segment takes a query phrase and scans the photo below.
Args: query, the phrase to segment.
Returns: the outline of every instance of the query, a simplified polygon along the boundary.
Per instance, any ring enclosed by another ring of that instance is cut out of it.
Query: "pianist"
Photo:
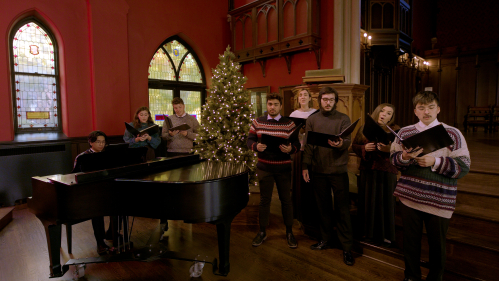
[[[85,154],[96,153],[102,152],[106,146],[107,138],[106,134],[101,131],[92,131],[88,136],[88,140],[90,148],[83,152],[78,155],[75,159],[73,173],[79,172],[83,172],[77,161],[78,157]],[[97,251],[99,255],[105,254],[109,249],[104,240],[106,238],[112,239],[112,224],[110,220],[109,228],[107,233],[105,233],[104,218],[102,217],[97,217],[92,219],[92,223],[94,234],[97,244]],[[116,222],[115,228],[117,228],[117,224]]]

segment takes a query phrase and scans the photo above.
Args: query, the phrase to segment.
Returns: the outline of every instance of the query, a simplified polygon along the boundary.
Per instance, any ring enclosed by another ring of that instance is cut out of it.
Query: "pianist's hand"
[[[257,150],[260,152],[262,152],[266,149],[267,145],[260,143],[258,143],[257,146]]]
[[[280,145],[279,147],[280,149],[283,153],[287,153],[291,152],[292,148],[291,144],[287,145],[288,146],[284,145]]]
[[[341,147],[343,143],[343,139],[341,138],[340,137],[339,141],[334,142],[330,140],[328,140],[328,144],[332,146],[333,147],[337,147],[335,148]]]
[[[173,131],[169,131],[170,136],[172,136],[172,137],[179,133],[179,130],[175,130]]]
[[[187,136],[187,131],[185,130],[181,131],[179,133],[184,136]]]

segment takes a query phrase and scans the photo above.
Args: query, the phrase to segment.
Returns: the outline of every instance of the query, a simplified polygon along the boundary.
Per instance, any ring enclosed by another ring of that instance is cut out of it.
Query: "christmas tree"
[[[225,162],[244,162],[250,170],[250,184],[256,184],[256,153],[247,147],[247,139],[251,123],[254,117],[254,112],[251,103],[250,91],[243,88],[247,80],[240,72],[241,66],[232,60],[236,57],[230,50],[228,46],[223,55],[219,56],[220,62],[213,71],[212,83],[209,91],[210,94],[202,111],[201,125],[198,129],[198,134],[195,140],[196,145],[194,149],[196,154],[200,154],[201,158],[211,160]]]

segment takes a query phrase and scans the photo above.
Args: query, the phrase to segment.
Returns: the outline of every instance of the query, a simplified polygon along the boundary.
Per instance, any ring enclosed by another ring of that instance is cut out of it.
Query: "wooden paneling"
[[[426,58],[430,63],[430,74],[429,81],[424,83],[424,87],[432,86],[435,93],[440,95],[441,108],[441,112],[439,116],[439,120],[448,124],[462,128],[464,119],[468,106],[475,106],[482,107],[496,105],[497,101],[498,85],[498,70],[499,62],[498,57],[499,49],[494,45],[482,45],[473,46],[463,46],[434,50],[425,51]]]
[[[244,31],[243,22],[243,21],[239,19],[235,21],[234,33],[237,35],[233,38],[235,39],[234,45],[234,50],[237,51],[243,49],[244,43],[243,45],[244,36],[243,29]]]
[[[287,1],[284,3],[283,10],[283,38],[286,38],[291,37],[295,35],[294,14],[294,7],[291,1]]]
[[[253,47],[253,34],[252,30],[253,30],[251,17],[249,16],[247,16],[244,21],[244,48],[251,48],[252,45]]]
[[[267,15],[267,31],[268,33],[267,38],[267,42],[272,42],[277,41],[278,37],[278,17],[277,12],[275,8],[270,8]]]
[[[294,34],[298,35],[307,33],[307,28],[308,24],[307,20],[307,4],[306,0],[298,0],[295,5],[296,25],[296,33]]]

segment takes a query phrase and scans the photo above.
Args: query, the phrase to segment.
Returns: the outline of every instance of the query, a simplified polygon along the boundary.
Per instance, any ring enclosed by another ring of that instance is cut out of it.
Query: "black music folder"
[[[173,131],[178,130],[183,131],[187,130],[191,128],[189,125],[184,123],[184,124],[179,125],[175,127],[168,129],[171,131]]]
[[[388,133],[368,114],[366,114],[366,121],[362,132],[367,139],[372,142],[381,143],[385,144],[386,145],[393,141],[395,136],[393,136],[389,131]]]
[[[321,133],[310,131],[307,132],[307,144],[320,146],[328,148],[333,148],[330,144],[329,146],[328,140],[330,140],[334,142],[351,134],[354,130],[356,126],[360,119],[361,118],[359,118],[339,134],[337,135],[333,135]]]
[[[403,139],[395,132],[389,127],[390,131],[397,137],[406,148],[410,148],[414,149],[417,147],[423,148],[423,152],[417,156],[419,157],[430,153],[440,149],[454,144],[454,142],[447,132],[442,124],[433,127],[410,137],[405,139]]]
[[[150,126],[139,130],[135,128],[131,125],[126,122],[125,121],[125,125],[128,132],[135,136],[139,136],[148,133],[146,134],[152,135],[156,133],[159,133],[159,126],[156,124]]]
[[[298,126],[291,134],[288,138],[284,138],[266,134],[261,134],[260,141],[260,143],[268,145],[265,151],[272,152],[281,152],[280,148],[278,147],[281,145],[287,145],[291,144],[291,139],[297,138],[298,132],[299,134],[300,129]]]

